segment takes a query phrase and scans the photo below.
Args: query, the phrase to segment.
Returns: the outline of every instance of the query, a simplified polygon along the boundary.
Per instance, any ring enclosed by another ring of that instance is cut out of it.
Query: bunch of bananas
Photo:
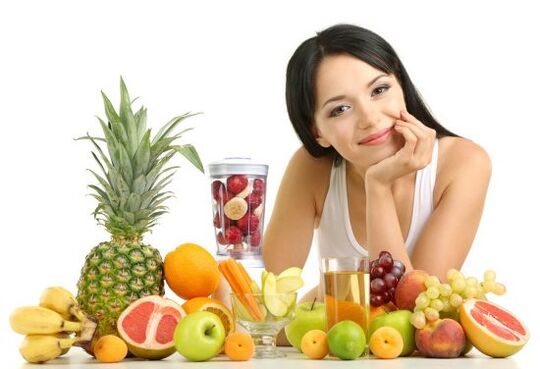
[[[81,311],[74,296],[67,290],[61,287],[49,287],[43,291],[40,300],[39,306],[28,306],[16,308],[10,317],[10,325],[15,332],[26,335],[20,347],[20,352],[24,359],[31,363],[42,363],[64,354],[73,346],[84,346],[90,344],[96,329],[97,323]]]

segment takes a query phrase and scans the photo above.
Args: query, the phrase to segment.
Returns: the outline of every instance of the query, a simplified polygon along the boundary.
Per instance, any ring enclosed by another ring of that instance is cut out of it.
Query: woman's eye
[[[333,117],[337,116],[341,114],[350,108],[350,106],[346,105],[340,105],[331,111],[330,116]]]
[[[389,86],[385,85],[381,86],[380,86],[374,89],[372,93],[372,96],[376,96],[383,93],[384,92],[389,89]]]

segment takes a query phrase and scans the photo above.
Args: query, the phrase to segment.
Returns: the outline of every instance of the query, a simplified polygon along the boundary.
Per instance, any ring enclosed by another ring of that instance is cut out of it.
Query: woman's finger
[[[429,132],[429,128],[425,131],[421,128],[413,123],[397,120],[396,123],[398,125],[404,126],[410,129],[418,138],[418,142],[415,148],[415,155],[420,156],[425,155],[426,152],[431,149],[432,144],[431,139],[431,133]]]
[[[402,111],[401,114],[401,120],[412,123],[416,126],[417,126],[423,130],[427,130],[430,128],[425,125],[419,120],[411,114],[406,111]]]
[[[400,150],[404,156],[407,160],[411,160],[414,155],[416,145],[418,141],[417,137],[408,127],[404,125],[400,125],[396,124],[394,128],[398,133],[402,134],[405,139],[405,144]]]

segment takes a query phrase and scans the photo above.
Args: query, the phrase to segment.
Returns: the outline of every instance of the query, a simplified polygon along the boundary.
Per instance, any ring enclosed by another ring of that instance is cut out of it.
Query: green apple
[[[366,336],[361,326],[355,322],[350,320],[345,320],[335,324],[327,333],[327,338],[329,351],[332,355],[344,360],[352,360],[357,358],[365,351],[366,345]]]
[[[324,303],[320,302],[303,302],[305,303],[298,304],[295,309],[295,319],[285,327],[285,332],[288,340],[294,348],[301,352],[300,344],[304,334],[311,330],[317,329],[326,331],[326,316]]]
[[[225,340],[225,330],[220,318],[216,314],[205,311],[191,313],[184,317],[176,327],[174,334],[175,347],[178,352],[187,359],[191,361],[204,361],[212,358],[220,352]]]
[[[402,337],[404,345],[400,356],[409,356],[416,350],[415,337],[415,329],[409,320],[412,312],[408,310],[397,310],[392,312],[378,316],[371,323],[369,327],[370,334],[380,327],[386,326],[394,328],[399,332]]]

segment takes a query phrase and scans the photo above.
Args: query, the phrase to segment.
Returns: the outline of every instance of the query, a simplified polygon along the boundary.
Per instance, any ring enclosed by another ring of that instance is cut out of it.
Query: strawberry
[[[261,239],[261,235],[258,229],[250,236],[250,245],[253,247],[258,247],[260,244]]]
[[[217,236],[217,241],[218,239],[219,244],[224,245],[225,245],[229,244],[228,240],[225,235],[221,232],[219,232]]]
[[[240,175],[234,175],[227,178],[227,190],[234,194],[235,195],[241,192],[246,188],[248,184],[248,180],[246,176]]]
[[[212,182],[212,192],[213,198],[217,201],[219,201],[221,198],[222,193],[225,191],[225,187],[223,183],[221,181],[217,180],[216,180]]]
[[[253,191],[252,191],[254,194],[262,196],[262,195],[264,192],[264,183],[262,179],[255,179],[253,183]]]
[[[212,193],[214,200],[215,200],[219,203],[226,203],[231,198],[235,196],[231,192],[227,191],[224,184],[218,180],[217,180],[212,183]]]
[[[254,209],[258,207],[262,202],[262,197],[259,195],[253,192],[254,193],[249,194],[245,199],[248,204],[248,208],[250,209]]]
[[[242,231],[244,235],[253,234],[258,228],[259,222],[259,218],[254,214],[248,212],[248,213],[241,218],[237,221],[237,225]]]
[[[230,226],[225,232],[225,236],[227,240],[228,240],[230,244],[237,244],[242,242],[243,236],[242,232],[238,227],[234,226]]]

